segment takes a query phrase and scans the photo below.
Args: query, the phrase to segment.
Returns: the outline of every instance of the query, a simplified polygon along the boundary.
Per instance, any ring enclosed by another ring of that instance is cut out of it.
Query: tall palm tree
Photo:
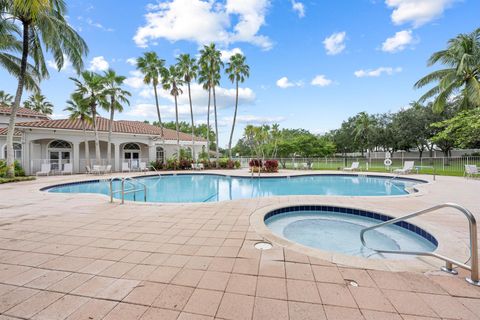
[[[189,54],[181,54],[177,59],[177,64],[180,75],[183,79],[187,85],[189,98],[190,110],[191,119],[192,143],[192,159],[195,160],[195,137],[194,139],[195,132],[195,128],[194,123],[192,102],[191,93],[191,81],[197,77],[198,66],[195,59],[191,58]]]
[[[109,100],[108,104],[103,106],[110,112],[110,115],[108,133],[107,160],[110,165],[111,163],[111,138],[112,134],[114,117],[115,111],[123,112],[123,108],[122,104],[130,104],[128,97],[131,96],[131,93],[123,89],[122,90],[122,85],[126,78],[123,76],[117,75],[115,71],[110,69],[104,72],[105,88],[105,92],[108,96]]]
[[[221,59],[221,52],[217,50],[215,44],[211,43],[209,46],[205,45],[203,49],[200,50],[200,62],[203,68],[205,68],[207,73],[209,74],[209,79],[212,90],[213,97],[214,111],[215,128],[216,140],[216,163],[217,169],[219,166],[219,162],[218,123],[215,87],[220,84],[220,72],[224,65]]]
[[[14,160],[13,139],[16,115],[20,104],[24,87],[28,83],[29,57],[33,60],[38,79],[48,77],[48,70],[45,61],[44,50],[52,54],[58,69],[62,69],[66,56],[78,73],[83,67],[83,58],[88,52],[87,45],[77,32],[69,25],[66,19],[66,5],[64,0],[0,0],[0,10],[3,16],[7,16],[18,23],[20,33],[19,38],[22,42],[20,63],[18,71],[18,84],[10,117],[7,135],[7,177],[14,177]]]
[[[161,82],[161,80],[166,69],[165,66],[165,60],[159,58],[157,54],[153,52],[145,52],[142,57],[137,58],[136,65],[137,69],[145,76],[143,80],[145,84],[152,84],[154,91],[156,107],[159,124],[161,130],[161,134],[163,146],[165,150],[165,142],[163,126],[160,110],[158,96],[157,87]]]
[[[106,98],[105,79],[100,75],[96,73],[88,71],[83,71],[81,75],[83,82],[81,80],[74,78],[69,78],[74,82],[77,87],[75,93],[79,95],[83,98],[90,109],[90,113],[92,118],[92,123],[94,131],[95,142],[95,146],[96,164],[101,164],[100,142],[99,141],[98,131],[96,119],[97,119],[97,109],[98,105],[102,106],[107,104]]]
[[[211,76],[206,65],[203,63],[200,64],[198,82],[201,84],[203,89],[208,91],[207,117],[207,121],[206,126],[207,126],[206,143],[206,147],[207,157],[209,160],[210,144],[210,117],[211,99],[212,83]]]
[[[420,103],[430,98],[435,97],[433,104],[433,110],[437,112],[442,112],[449,101],[460,92],[462,99],[461,107],[466,108],[475,108],[480,107],[480,27],[469,34],[461,34],[454,38],[449,40],[447,48],[443,50],[433,53],[428,62],[429,66],[439,63],[443,64],[445,68],[432,72],[419,80],[414,84],[415,88],[420,88],[433,82],[438,84],[425,93],[420,99]]]
[[[249,77],[249,67],[246,63],[246,57],[239,53],[238,53],[230,57],[230,60],[227,65],[226,72],[229,77],[230,81],[236,85],[236,90],[235,107],[233,120],[228,147],[229,151],[229,157],[232,158],[232,151],[231,147],[235,126],[238,107],[239,87],[239,82],[244,83],[245,79]]]
[[[24,103],[24,107],[32,110],[46,115],[50,115],[53,114],[53,105],[51,102],[47,101],[45,96],[39,93],[35,93],[30,96]]]
[[[3,105],[10,106],[13,102],[14,97],[11,95],[2,90],[0,90],[0,104]]]
[[[176,65],[171,65],[165,72],[162,81],[163,87],[165,90],[169,90],[170,94],[174,97],[175,106],[176,124],[177,149],[177,160],[180,161],[181,152],[180,145],[179,131],[178,106],[178,101],[177,97],[184,92],[179,87],[184,84],[182,75],[179,69]]]
[[[91,111],[87,102],[80,94],[75,94],[75,93],[71,95],[71,99],[67,101],[67,107],[63,110],[69,112],[69,119],[73,120],[80,119],[84,136],[84,145],[85,151],[86,165],[90,167],[90,161],[89,146],[88,139],[86,131],[87,124],[92,124],[92,118],[90,113]]]

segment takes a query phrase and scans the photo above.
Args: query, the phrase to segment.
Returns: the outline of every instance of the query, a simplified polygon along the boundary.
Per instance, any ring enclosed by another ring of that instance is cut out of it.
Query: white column
[[[73,142],[73,172],[76,173],[80,173],[80,154],[79,150],[80,150],[79,146],[79,142]]]
[[[121,165],[120,152],[120,148],[121,144],[119,143],[115,143],[114,146],[114,153],[113,151],[114,157],[114,170],[117,171],[121,171]]]
[[[157,160],[156,159],[156,145],[152,143],[152,144],[149,145],[149,151],[148,160],[149,162]]]

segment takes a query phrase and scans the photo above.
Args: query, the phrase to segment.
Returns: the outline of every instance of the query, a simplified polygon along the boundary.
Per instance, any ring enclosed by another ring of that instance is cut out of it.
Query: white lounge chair
[[[414,161],[405,161],[404,163],[404,167],[402,168],[398,168],[393,171],[393,173],[400,174],[406,174],[411,173],[414,169]]]
[[[128,162],[123,162],[122,165],[122,172],[130,172],[131,170]]]
[[[61,172],[62,175],[67,174],[73,174],[73,168],[71,163],[66,163],[65,165],[64,163],[63,170]]]
[[[85,165],[86,174],[92,174],[92,172],[91,167],[87,165],[86,167]]]
[[[98,165],[93,165],[93,168],[91,172],[93,174],[101,174],[102,172],[102,166]]]
[[[36,176],[43,175],[49,176],[48,175],[50,174],[51,170],[51,164],[41,164],[41,170],[37,172],[36,171]]]
[[[112,165],[107,165],[105,168],[104,172],[105,174],[113,172],[112,171]]]
[[[203,163],[192,163],[191,166],[193,170],[203,170],[204,168],[204,167]]]
[[[311,169],[310,168],[310,165],[307,163],[302,163],[302,169],[307,170]]]
[[[480,173],[477,166],[475,165],[465,165],[465,169],[464,176],[467,177],[473,177],[480,176]]]
[[[360,170],[360,163],[358,162],[352,162],[352,163],[350,167],[346,167],[342,169],[345,171],[356,171]]]
[[[140,162],[139,165],[139,170],[143,172],[144,172],[148,171],[147,164],[146,162]]]

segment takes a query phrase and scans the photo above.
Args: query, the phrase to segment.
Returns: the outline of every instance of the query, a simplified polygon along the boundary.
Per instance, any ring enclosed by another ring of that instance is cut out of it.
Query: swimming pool
[[[264,219],[265,224],[275,234],[290,241],[325,251],[337,252],[342,254],[377,259],[407,259],[413,257],[403,255],[378,253],[362,245],[360,238],[360,231],[365,228],[391,219],[391,217],[381,214],[360,210],[327,206],[295,206],[275,210],[267,214]],[[433,252],[437,247],[438,243],[434,236],[421,228],[410,223],[401,221],[398,225],[393,224],[364,233],[366,242],[370,247],[386,250],[399,250]]]
[[[328,195],[351,196],[380,196],[403,195],[408,194],[407,190],[422,181],[417,180],[397,178],[393,180],[388,177],[357,175],[316,175],[284,177],[265,177],[259,178],[237,177],[214,174],[180,174],[176,175],[148,176],[135,178],[147,186],[147,202],[169,202],[173,203],[192,202],[213,202],[229,200],[274,196],[295,195]],[[109,181],[91,181],[72,183],[44,188],[50,192],[61,193],[92,193],[109,195]],[[135,195],[131,194],[124,195],[126,200],[144,201],[144,195],[142,190]],[[114,181],[113,187],[115,191],[120,189],[120,181]],[[120,192],[114,196],[120,198]]]

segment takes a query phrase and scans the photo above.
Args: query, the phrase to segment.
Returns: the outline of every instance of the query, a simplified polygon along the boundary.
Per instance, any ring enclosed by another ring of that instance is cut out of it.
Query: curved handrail
[[[467,270],[471,271],[471,277],[466,279],[469,283],[480,286],[478,258],[477,222],[473,214],[467,209],[457,204],[451,203],[445,203],[415,212],[368,227],[361,230],[360,235],[360,239],[363,245],[367,248],[380,253],[400,254],[426,256],[429,256],[437,258],[446,262],[446,266],[442,270],[453,273],[453,265],[463,268]],[[471,266],[448,257],[433,252],[413,251],[391,250],[377,249],[367,246],[364,236],[366,232],[388,225],[389,225],[428,213],[429,213],[444,208],[453,208],[463,213],[469,222],[470,240]]]
[[[125,194],[132,193],[134,193],[134,199],[135,197],[136,192],[141,191],[143,190],[141,189],[136,189],[137,185],[135,184],[139,184],[143,187],[144,195],[144,200],[146,203],[147,197],[147,185],[137,180],[130,177],[113,177],[109,179],[110,193],[110,202],[113,203],[114,194],[119,193],[121,193],[122,197],[121,195],[122,204],[124,204],[125,196]],[[119,190],[113,190],[113,181],[114,181],[117,180],[121,181],[121,189]],[[133,187],[132,189],[126,190],[125,189],[125,183],[130,183]]]

